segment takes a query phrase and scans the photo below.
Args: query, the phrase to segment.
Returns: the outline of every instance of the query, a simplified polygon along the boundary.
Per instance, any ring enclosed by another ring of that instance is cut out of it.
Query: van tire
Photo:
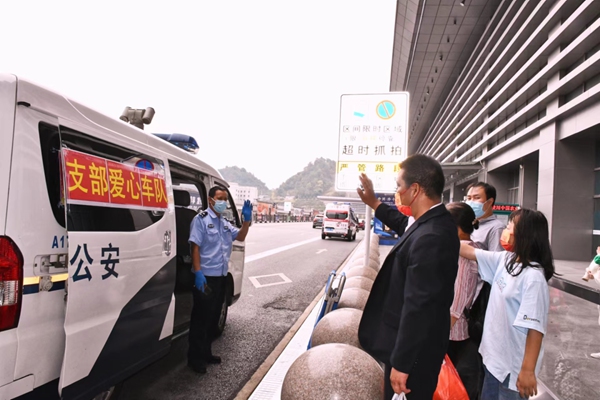
[[[321,239],[325,240],[326,238],[326,236],[323,232],[321,235]]]
[[[216,328],[215,334],[215,338],[217,338],[221,336],[225,330],[228,313],[228,305],[227,298],[225,298],[221,306],[221,309],[218,324]]]

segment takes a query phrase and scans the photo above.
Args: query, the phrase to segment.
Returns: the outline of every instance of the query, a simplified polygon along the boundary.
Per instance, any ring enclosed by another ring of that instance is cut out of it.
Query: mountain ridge
[[[230,182],[235,182],[242,186],[256,186],[260,195],[269,195],[271,199],[282,198],[293,196],[294,200],[293,203],[295,207],[323,208],[323,202],[316,197],[319,196],[344,196],[345,193],[335,192],[335,179],[336,161],[329,159],[320,157],[310,162],[303,169],[286,180],[278,187],[274,189],[269,189],[263,181],[247,170],[236,166],[226,167],[219,170],[225,179]]]

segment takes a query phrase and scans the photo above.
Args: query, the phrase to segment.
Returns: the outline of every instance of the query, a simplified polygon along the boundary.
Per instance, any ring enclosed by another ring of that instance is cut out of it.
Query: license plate
[[[326,231],[333,231],[334,229],[335,228],[328,227],[327,226]]]

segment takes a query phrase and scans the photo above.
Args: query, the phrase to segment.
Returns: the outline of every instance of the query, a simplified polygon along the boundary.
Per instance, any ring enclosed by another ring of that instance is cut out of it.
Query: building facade
[[[230,183],[229,189],[237,207],[241,209],[245,200],[250,200],[254,204],[256,204],[258,196],[258,188],[250,186],[241,186],[236,183]]]
[[[550,224],[552,245],[555,258],[565,260],[589,260],[600,243],[600,84],[600,1],[558,0],[546,1],[452,0],[424,1],[398,1],[390,91],[409,91],[411,98],[408,133],[409,139],[408,153],[426,153],[442,163],[447,179],[444,201],[463,201],[467,185],[481,179],[497,188],[497,202],[517,204],[544,212]]]

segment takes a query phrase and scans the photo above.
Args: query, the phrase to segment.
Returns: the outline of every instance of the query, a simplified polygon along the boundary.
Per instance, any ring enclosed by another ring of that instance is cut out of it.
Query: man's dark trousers
[[[207,284],[210,289],[203,293],[195,288],[193,288],[193,298],[194,302],[191,316],[189,336],[188,364],[195,367],[205,366],[209,358],[212,357],[211,344],[218,325],[222,306],[225,296],[226,276],[214,277],[206,276]]]

